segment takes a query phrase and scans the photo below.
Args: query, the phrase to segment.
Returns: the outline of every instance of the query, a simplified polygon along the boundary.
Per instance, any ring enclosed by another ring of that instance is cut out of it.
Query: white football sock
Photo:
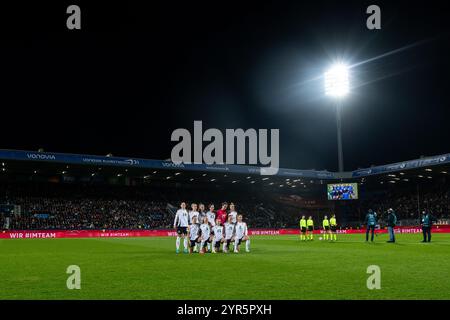
[[[187,250],[188,245],[187,247],[188,243],[187,238],[184,238],[184,242],[183,243],[184,249],[186,249]]]
[[[246,242],[246,250],[249,251],[250,249],[250,240],[249,238]]]
[[[179,250],[180,244],[180,237],[177,237],[176,240],[176,249]]]

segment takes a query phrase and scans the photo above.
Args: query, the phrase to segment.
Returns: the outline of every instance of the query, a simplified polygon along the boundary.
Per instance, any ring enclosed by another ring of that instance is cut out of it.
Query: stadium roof
[[[103,168],[104,167],[121,168],[137,170],[141,169],[146,170],[166,170],[206,172],[224,174],[242,174],[250,176],[261,176],[261,167],[240,165],[223,165],[217,164],[213,165],[201,164],[175,164],[170,161],[122,157],[70,154],[63,153],[41,152],[17,150],[0,150],[0,161],[6,162],[10,161],[14,162],[37,163],[51,163],[63,165],[72,165]],[[281,177],[303,178],[324,180],[353,179],[362,178],[370,176],[401,172],[408,170],[424,168],[440,165],[450,165],[450,154],[439,155],[401,162],[341,173],[325,171],[307,170],[303,170],[280,168],[276,176]]]
[[[57,163],[65,165],[82,165],[100,167],[114,167],[153,170],[169,170],[192,171],[240,174],[261,176],[261,167],[240,165],[223,165],[217,164],[213,165],[201,164],[176,164],[170,161],[146,159],[127,157],[121,157],[56,153],[15,150],[0,150],[0,161],[23,161],[33,163],[38,162],[53,163]],[[280,169],[277,176],[306,178],[317,179],[336,179],[334,173],[326,171],[285,169]]]

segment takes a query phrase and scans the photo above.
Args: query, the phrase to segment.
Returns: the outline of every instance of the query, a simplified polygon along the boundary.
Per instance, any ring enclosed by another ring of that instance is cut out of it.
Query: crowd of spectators
[[[341,201],[334,209],[328,204],[312,208],[300,207],[293,202],[277,202],[276,197],[269,198],[267,195],[228,193],[225,200],[223,192],[188,190],[167,190],[126,187],[94,186],[79,186],[41,185],[37,186],[25,185],[10,186],[0,185],[0,205],[14,205],[15,212],[8,214],[0,212],[0,228],[19,229],[133,229],[163,229],[172,228],[175,212],[181,201],[186,201],[189,207],[191,202],[202,203],[208,208],[208,203],[214,203],[217,211],[222,201],[233,201],[236,205],[238,213],[244,214],[244,219],[251,228],[288,228],[297,227],[301,215],[313,216],[317,227],[325,215],[337,214],[341,227],[361,225],[369,208],[377,212],[382,222],[385,212],[390,208],[394,209],[399,220],[409,221],[418,220],[422,210],[427,210],[440,220],[450,218],[450,187],[428,188],[421,190],[378,190],[368,193],[358,201]]]
[[[37,198],[31,197],[22,197],[14,199],[14,203],[20,207],[20,215],[12,215],[10,223],[10,229],[144,229],[165,228],[169,226],[171,222],[171,218],[167,213],[164,203],[140,200],[92,199]]]
[[[422,211],[425,210],[429,212],[438,219],[448,219],[450,216],[450,189],[436,189],[434,190],[426,190],[417,192],[384,192],[376,197],[365,200],[362,200],[361,205],[364,209],[364,213],[370,208],[382,214],[386,212],[389,208],[393,208],[399,220],[408,220],[419,219]]]
[[[20,185],[18,186],[0,186],[0,204],[8,204],[16,206],[15,212],[8,214],[0,214],[0,229],[5,228],[13,230],[62,229],[72,230],[91,229],[164,229],[173,228],[174,214],[181,201],[186,201],[189,207],[192,202],[198,203],[203,202],[207,208],[210,203],[214,203],[217,210],[223,200],[235,201],[239,213],[243,213],[248,224],[254,227],[268,227],[268,218],[262,203],[249,197],[245,202],[241,202],[237,199],[222,199],[223,194],[216,194],[212,193],[206,196],[202,193],[196,193],[201,197],[194,199],[195,193],[191,194],[172,190],[161,190],[157,192],[151,189],[123,187],[99,187],[61,186],[43,185],[37,188],[34,186]],[[182,194],[191,197],[192,199],[181,198]],[[5,216],[9,217],[7,222]]]

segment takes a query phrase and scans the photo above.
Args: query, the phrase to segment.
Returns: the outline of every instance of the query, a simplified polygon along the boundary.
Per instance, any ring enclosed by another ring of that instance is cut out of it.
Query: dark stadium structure
[[[177,206],[182,201],[219,205],[224,201],[236,203],[237,209],[252,228],[297,228],[300,215],[312,215],[318,226],[324,215],[336,213],[340,228],[360,228],[369,207],[378,212],[382,224],[386,209],[393,207],[403,225],[416,225],[422,210],[429,210],[443,223],[448,223],[450,208],[450,154],[431,157],[340,173],[310,170],[280,169],[277,175],[269,176],[261,175],[260,167],[235,165],[175,164],[170,161],[152,160],[107,156],[98,156],[10,150],[0,150],[0,229],[162,229],[171,227]],[[327,200],[327,184],[342,182],[358,183],[359,199],[351,200]]]

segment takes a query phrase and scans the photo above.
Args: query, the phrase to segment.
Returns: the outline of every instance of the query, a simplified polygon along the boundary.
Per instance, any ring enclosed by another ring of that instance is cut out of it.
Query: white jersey
[[[214,235],[214,239],[215,241],[219,241],[223,239],[223,227],[218,225],[217,225],[212,228]]]
[[[234,233],[235,225],[236,224],[226,222],[224,225],[225,233],[225,239],[228,240],[232,238]]]
[[[200,226],[201,236],[201,240],[205,241],[209,239],[211,231],[209,224],[201,224]]]
[[[190,240],[196,240],[198,238],[200,229],[200,225],[198,224],[190,224],[189,229]]]
[[[203,224],[204,222],[204,218],[206,217],[206,213],[204,212],[200,212],[198,218],[198,222],[199,224]]]
[[[236,223],[237,221],[237,213],[236,211],[232,211],[227,215],[232,217],[232,223]]]
[[[248,231],[247,226],[245,222],[237,222],[236,224],[235,231],[237,240],[238,239],[240,239],[247,235],[248,235]]]
[[[204,222],[200,222],[198,219],[199,217],[199,212],[195,211],[190,211],[189,214],[190,223],[193,223],[193,218],[196,217],[197,219],[197,223],[202,223]]]
[[[208,211],[206,215],[208,220],[209,224],[214,227],[215,225],[215,220],[216,214],[214,212]]]
[[[178,209],[175,216],[174,225],[176,227],[188,227],[189,223],[189,216],[187,210],[183,209]]]

